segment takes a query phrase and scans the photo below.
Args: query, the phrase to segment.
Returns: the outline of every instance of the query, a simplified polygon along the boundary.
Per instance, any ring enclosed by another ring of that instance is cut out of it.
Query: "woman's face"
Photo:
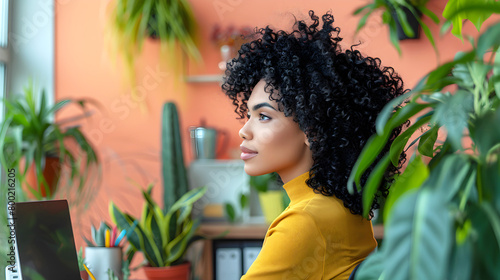
[[[269,93],[264,91],[265,81],[261,80],[254,88],[247,103],[249,118],[245,124],[240,130],[239,135],[243,140],[241,146],[242,152],[241,157],[245,163],[245,171],[248,175],[255,176],[266,174],[273,172],[277,172],[285,183],[305,172],[309,171],[313,164],[312,155],[306,135],[299,127],[298,123],[294,122],[291,116],[287,118],[282,111],[278,111],[278,102],[269,100]]]

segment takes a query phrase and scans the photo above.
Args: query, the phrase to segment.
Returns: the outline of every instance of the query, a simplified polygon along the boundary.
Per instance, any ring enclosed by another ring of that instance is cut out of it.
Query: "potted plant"
[[[145,202],[141,217],[138,219],[118,209],[114,203],[110,203],[109,211],[113,222],[120,228],[128,231],[134,227],[134,222],[139,221],[135,227],[128,236],[128,240],[134,251],[140,251],[144,256],[146,264],[143,268],[148,279],[188,279],[190,271],[190,264],[183,259],[184,255],[189,245],[194,241],[200,239],[194,235],[200,223],[199,219],[193,220],[190,216],[194,201],[195,202],[203,196],[206,191],[206,187],[198,188],[189,191],[178,199],[170,208],[164,210],[152,199],[151,194],[153,185],[149,185],[146,191],[141,191]]]
[[[396,164],[404,148],[414,146],[414,153],[404,172],[395,178],[384,208],[385,234],[382,247],[367,258],[360,266],[354,279],[454,279],[500,279],[498,268],[500,257],[500,133],[498,126],[500,119],[500,22],[486,30],[475,43],[471,38],[474,49],[465,53],[458,53],[453,61],[442,65],[424,77],[410,93],[395,100],[384,109],[377,120],[377,132],[365,146],[349,178],[348,187],[353,192],[363,190],[363,207],[367,215],[385,169],[390,164]],[[374,160],[386,143],[392,129],[411,117],[417,117],[415,123],[393,141],[390,151],[377,164]],[[500,3],[496,2],[483,5],[469,3],[475,12],[482,11],[482,18],[486,18],[495,11],[500,11]],[[451,21],[460,14],[460,25],[467,9],[465,5],[448,14]],[[360,182],[363,173],[372,163],[376,165],[361,189]],[[407,103],[393,112],[393,108],[406,98],[410,98]],[[412,136],[418,137],[410,143]]]
[[[147,38],[159,39],[161,43],[161,52],[166,54],[170,64],[175,71],[172,73],[177,75],[182,74],[181,68],[185,54],[192,58],[199,60],[200,56],[196,43],[196,21],[189,3],[187,0],[175,0],[171,1],[159,0],[114,0],[110,3],[111,12],[108,25],[110,33],[110,42],[112,50],[116,53],[123,55],[128,76],[133,84],[135,79],[135,58],[141,51],[142,45]]]
[[[84,280],[88,280],[89,276],[85,268],[85,259],[83,256],[82,246],[80,248],[77,255],[78,265],[80,273],[81,278]]]
[[[266,223],[271,224],[274,219],[279,216],[288,205],[290,201],[288,196],[286,192],[284,191],[282,183],[278,182],[278,174],[275,172],[259,176],[250,176],[249,185],[258,191],[260,205],[266,221]]]
[[[429,28],[420,18],[422,14],[426,15],[433,20],[436,24],[439,23],[439,18],[433,12],[426,8],[427,0],[375,0],[355,10],[354,15],[362,14],[363,15],[359,21],[356,31],[357,32],[365,26],[367,19],[371,16],[374,11],[382,10],[382,22],[389,27],[389,33],[391,42],[401,55],[401,50],[398,41],[411,38],[418,38],[419,32],[419,27],[421,26],[424,33],[429,40],[436,51],[437,52],[434,40]]]
[[[25,200],[27,194],[36,199],[50,199],[54,197],[59,181],[60,174],[67,174],[67,186],[75,186],[77,194],[81,194],[84,190],[84,186],[87,182],[91,170],[99,167],[99,160],[92,146],[80,129],[74,122],[90,115],[86,104],[91,100],[75,99],[67,99],[61,100],[52,105],[47,102],[47,94],[43,89],[38,97],[31,82],[24,90],[24,95],[14,95],[10,98],[2,100],[6,108],[5,120],[0,127],[0,161],[5,170],[17,168],[16,174],[21,184],[25,184],[24,192],[20,192],[19,200]],[[54,115],[71,104],[75,104],[82,110],[82,114],[68,119],[56,121]],[[33,179],[29,180],[30,173]]]

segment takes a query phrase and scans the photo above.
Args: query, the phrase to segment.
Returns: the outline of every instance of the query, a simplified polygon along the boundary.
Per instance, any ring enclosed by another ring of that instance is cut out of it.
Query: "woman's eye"
[[[259,120],[270,120],[271,118],[263,114],[259,114]]]

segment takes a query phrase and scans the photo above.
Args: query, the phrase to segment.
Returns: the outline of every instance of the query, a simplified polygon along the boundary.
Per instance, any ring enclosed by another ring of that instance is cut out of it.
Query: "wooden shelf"
[[[202,223],[199,228],[198,231],[199,234],[209,236],[218,236],[224,234],[219,238],[228,239],[264,239],[266,233],[268,229],[269,225],[265,224],[251,224],[245,223],[239,224],[221,223]],[[224,233],[227,231],[227,234]]]
[[[221,74],[215,74],[213,75],[196,75],[186,76],[185,80],[189,83],[213,83],[217,82],[221,83],[222,81],[223,75]]]
[[[213,237],[221,235],[227,231],[227,233],[219,238],[225,239],[264,239],[266,233],[269,225],[261,223],[252,224],[248,223],[237,224],[233,224],[222,222],[218,223],[202,223],[199,228],[198,231],[199,234]],[[384,234],[384,230],[383,225],[373,225],[374,235],[376,239],[383,239]]]

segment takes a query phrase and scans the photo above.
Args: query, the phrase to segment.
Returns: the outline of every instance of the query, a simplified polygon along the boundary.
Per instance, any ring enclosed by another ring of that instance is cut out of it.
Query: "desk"
[[[219,223],[203,223],[198,230],[198,234],[210,237],[218,236],[227,231],[227,234],[219,238],[222,239],[264,239],[266,233],[269,225],[265,224],[247,224],[249,223],[241,224]],[[199,264],[196,264],[195,270],[195,274],[201,277],[202,280],[213,280],[213,244],[212,240],[204,240],[202,258]],[[376,239],[383,239],[384,230],[382,225],[376,225],[373,227],[374,231],[374,235]]]

